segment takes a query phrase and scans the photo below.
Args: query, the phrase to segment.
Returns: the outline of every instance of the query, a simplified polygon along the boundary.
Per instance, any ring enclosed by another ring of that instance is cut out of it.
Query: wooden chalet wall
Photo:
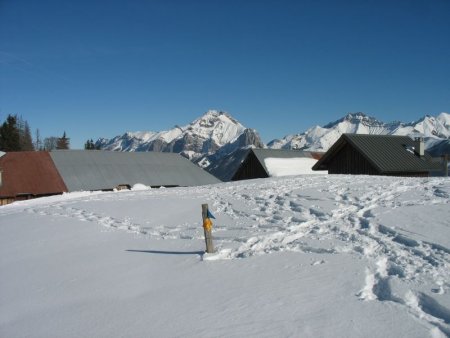
[[[61,195],[62,193],[39,194],[26,193],[19,193],[21,194],[17,194],[14,196],[4,197],[6,196],[0,196],[0,206],[6,205],[12,203],[16,201],[23,201],[37,198],[53,196],[57,195]]]
[[[262,178],[267,178],[268,175],[263,167],[252,151],[250,151],[248,155],[234,175],[231,180],[233,181],[249,179]]]
[[[343,148],[340,149],[330,161],[328,166],[328,170],[329,174],[357,174],[376,175],[380,175],[379,171],[374,168],[368,160],[357,151],[350,145],[346,143]]]
[[[15,197],[0,197],[0,206],[7,205],[5,204],[13,203],[15,201]]]

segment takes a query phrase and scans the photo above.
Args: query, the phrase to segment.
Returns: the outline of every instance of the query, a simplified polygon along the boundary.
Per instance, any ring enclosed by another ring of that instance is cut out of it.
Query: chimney
[[[422,137],[418,137],[414,139],[414,151],[417,156],[424,156],[424,140]]]
[[[443,176],[448,177],[448,155],[446,154],[442,156],[443,170]],[[1,183],[0,185],[1,187]]]

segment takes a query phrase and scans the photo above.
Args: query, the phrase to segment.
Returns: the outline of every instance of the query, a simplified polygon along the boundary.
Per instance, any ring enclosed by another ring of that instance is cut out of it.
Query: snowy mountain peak
[[[203,115],[184,127],[176,126],[168,131],[154,132],[149,131],[129,132],[111,139],[99,139],[96,144],[102,149],[120,151],[156,151],[181,153],[190,158],[196,158],[202,155],[213,153],[225,145],[232,144],[248,129],[226,112],[215,110],[209,110]]]
[[[195,120],[190,124],[193,125],[198,124],[204,127],[210,127],[214,126],[214,124],[219,122],[235,124],[236,125],[242,126],[239,122],[226,112],[215,110],[208,110],[204,115],[199,118]]]
[[[446,113],[441,113],[436,117],[428,115],[421,119],[415,122],[405,125],[405,127],[412,129],[410,133],[414,136],[421,136],[448,139],[450,139],[450,114]]]
[[[349,113],[344,117],[334,122],[328,124],[323,127],[326,128],[331,128],[341,123],[346,122],[353,124],[358,124],[360,123],[364,125],[380,125],[384,124],[375,118],[365,114],[366,113],[360,112],[356,112],[358,113]]]
[[[409,123],[404,123],[397,121],[385,123],[363,113],[359,112],[357,113],[350,113],[338,120],[328,124],[323,127],[316,126],[309,129],[302,134],[288,135],[281,139],[271,141],[268,145],[269,148],[294,149],[301,149],[313,151],[320,151],[324,152],[330,148],[342,134],[347,133],[389,135],[407,135],[413,137],[426,137],[427,149],[439,142],[443,141],[447,142],[450,138],[450,114],[446,113],[442,113],[435,117],[428,115],[417,121]]]
[[[221,111],[210,110],[202,116],[194,121],[186,127],[185,132],[205,138],[205,139],[209,138],[215,142],[218,146],[222,146],[227,143],[232,141],[241,135],[246,128],[236,120],[226,113]]]
[[[449,113],[441,112],[437,117],[438,120],[445,126],[450,129],[450,115]]]
[[[238,149],[251,147],[266,148],[256,130],[245,127],[228,113],[218,110],[209,110],[189,124],[181,127],[177,125],[170,130],[157,132],[149,131],[129,132],[111,139],[99,139],[95,144],[102,149],[120,151],[155,151],[179,153],[208,169],[213,167],[224,157]],[[433,156],[440,156],[442,149],[448,149],[450,142],[450,114],[444,112],[435,117],[428,115],[417,121],[408,123],[396,121],[387,123],[378,120],[362,112],[349,113],[342,118],[323,126],[315,126],[300,134],[288,135],[281,139],[273,140],[267,144],[267,148],[278,149],[299,149],[309,151],[324,152],[328,150],[342,134],[347,133],[367,134],[420,136],[425,137],[427,150],[434,154]]]

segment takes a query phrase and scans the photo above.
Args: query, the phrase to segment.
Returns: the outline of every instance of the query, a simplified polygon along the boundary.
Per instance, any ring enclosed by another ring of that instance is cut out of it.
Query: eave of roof
[[[344,135],[342,135],[328,150],[318,161],[312,168],[312,170],[328,170],[327,164],[330,159],[334,156],[334,154],[344,146],[346,141],[345,140]]]

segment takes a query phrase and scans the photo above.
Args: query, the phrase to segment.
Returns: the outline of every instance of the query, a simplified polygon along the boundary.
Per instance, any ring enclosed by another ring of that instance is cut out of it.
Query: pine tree
[[[92,139],[88,140],[87,140],[84,146],[85,150],[95,150],[97,149]]]
[[[63,136],[57,140],[56,149],[60,150],[64,150],[69,149],[70,139],[66,137],[66,133],[64,130]]]
[[[17,117],[9,114],[6,120],[0,127],[0,150],[5,152],[16,151],[21,151],[20,142],[20,135],[19,130],[17,126]]]

